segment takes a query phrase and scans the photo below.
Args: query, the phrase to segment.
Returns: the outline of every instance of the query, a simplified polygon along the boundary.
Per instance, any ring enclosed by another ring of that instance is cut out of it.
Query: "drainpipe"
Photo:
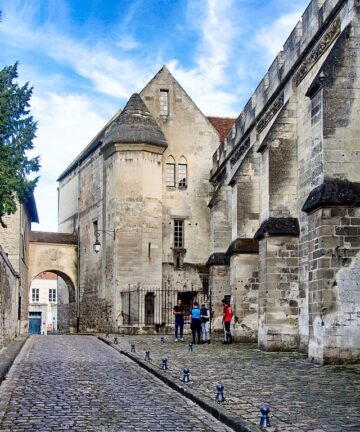
[[[76,310],[77,318],[76,330],[78,334],[80,330],[80,161],[78,161],[78,191],[77,214],[77,225],[76,229],[77,233],[77,298],[76,300],[77,306]]]

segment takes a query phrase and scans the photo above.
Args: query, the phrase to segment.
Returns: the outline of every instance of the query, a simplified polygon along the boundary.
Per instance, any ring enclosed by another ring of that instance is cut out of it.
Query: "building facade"
[[[14,279],[10,287],[11,298],[16,298],[16,306],[12,305],[12,308],[17,310],[17,325],[16,334],[26,334],[28,330],[28,299],[30,282],[29,279],[29,236],[31,229],[31,223],[39,223],[38,216],[35,200],[32,194],[27,203],[19,204],[16,213],[4,217],[6,228],[0,227],[0,245],[12,268],[11,273],[15,272],[19,277]],[[8,294],[6,294],[5,302],[9,301]]]
[[[130,327],[165,327],[172,322],[172,308],[179,294],[189,306],[196,296],[208,297],[207,259],[210,253],[210,222],[208,205],[211,189],[208,179],[211,166],[210,156],[219,144],[219,134],[210,121],[199,110],[167,69],[163,67],[141,92],[132,96],[124,109],[115,116],[59,178],[59,232],[78,232],[79,244],[80,329],[88,330],[110,328],[119,332]],[[95,241],[99,246],[100,252],[94,253],[93,248]]]
[[[256,341],[263,350],[301,349],[308,352],[309,359],[321,364],[328,362],[355,361],[360,358],[360,278],[360,131],[359,127],[360,67],[360,4],[353,0],[313,0],[257,88],[224,141],[214,154],[211,175],[214,192],[209,205],[211,209],[211,254],[208,261],[211,287],[218,297],[230,296],[235,310],[234,332],[238,339]]]
[[[360,93],[360,6],[358,0],[312,0],[242,112],[234,122],[230,119],[205,118],[164,66],[140,93],[132,96],[122,112],[117,113],[59,178],[59,231],[78,234],[78,284],[80,327],[86,330],[110,329],[124,331],[147,326],[159,328],[171,322],[171,310],[177,296],[189,305],[200,296],[211,303],[213,329],[222,329],[222,298],[228,297],[235,311],[233,330],[236,340],[257,342],[263,350],[302,350],[307,352],[310,360],[318,363],[356,361],[360,358],[360,169],[359,97]]]

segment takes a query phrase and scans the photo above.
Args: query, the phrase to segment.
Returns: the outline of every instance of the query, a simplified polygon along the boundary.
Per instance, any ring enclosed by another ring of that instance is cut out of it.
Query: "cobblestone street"
[[[151,350],[151,363],[160,369],[162,356],[167,356],[169,369],[166,373],[176,380],[180,379],[184,366],[189,368],[192,381],[189,385],[206,399],[213,401],[216,394],[216,384],[221,383],[225,386],[224,395],[226,400],[222,405],[229,413],[240,416],[251,424],[259,424],[259,406],[265,403],[271,407],[271,431],[302,432],[360,432],[360,365],[336,366],[326,366],[322,367],[309,363],[305,355],[297,353],[268,353],[258,350],[255,345],[235,344],[224,346],[219,339],[209,345],[195,345],[192,353],[188,351],[189,335],[185,343],[173,341],[172,337],[167,335],[164,344],[160,344],[160,336],[118,336],[119,345],[115,346],[130,353],[130,341],[136,341],[136,357],[144,360],[144,350]]]
[[[230,430],[190,401],[175,392],[127,358],[94,337],[88,336],[32,336],[28,340],[0,388],[0,431],[61,431],[65,430],[86,431],[225,431]]]

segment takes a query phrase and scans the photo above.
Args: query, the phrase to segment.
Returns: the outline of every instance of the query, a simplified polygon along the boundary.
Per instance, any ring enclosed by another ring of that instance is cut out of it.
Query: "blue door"
[[[41,312],[29,312],[29,334],[41,334]]]

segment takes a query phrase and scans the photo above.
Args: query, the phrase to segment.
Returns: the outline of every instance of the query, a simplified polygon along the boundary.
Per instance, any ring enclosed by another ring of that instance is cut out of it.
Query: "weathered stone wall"
[[[360,350],[359,340],[360,328],[360,319],[359,315],[360,305],[359,297],[360,287],[359,271],[360,249],[360,208],[328,208],[319,210],[309,215],[309,259],[311,266],[309,273],[309,308],[310,330],[309,357],[321,363],[331,362],[335,359],[342,361],[348,361],[359,358]]]
[[[358,289],[356,264],[360,239],[356,217],[357,208],[360,204],[359,165],[360,149],[358,120],[359,116],[359,26],[360,6],[354,0],[313,0],[285,44],[235,123],[234,127],[213,157],[212,182],[220,178],[235,179],[247,172],[246,153],[253,148],[261,153],[259,228],[256,235],[260,242],[259,265],[259,345],[265,349],[309,349],[309,358],[319,363],[331,361],[356,360],[359,356]],[[237,190],[233,190],[231,209],[233,244],[236,236],[235,218],[244,205],[245,220],[249,223],[248,212],[252,206]],[[236,274],[241,268],[238,255],[231,255],[230,289],[239,288]],[[211,219],[212,237],[218,236],[216,220]],[[247,298],[239,297],[235,304],[238,311],[238,303],[247,306]],[[218,190],[211,199],[215,204]],[[346,259],[341,261],[339,254]]]
[[[163,173],[162,193],[163,215],[163,235],[162,244],[163,262],[174,262],[173,249],[173,243],[174,219],[185,219],[185,248],[184,263],[205,264],[210,254],[210,244],[209,239],[210,225],[208,204],[211,193],[211,187],[208,180],[211,167],[211,160],[209,156],[214,152],[219,142],[219,137],[211,124],[164,66],[140,93],[142,98],[167,138],[168,146],[163,155],[162,169]],[[170,187],[166,185],[166,163],[170,155],[174,159],[177,168],[179,163],[187,162],[188,178],[187,186],[183,189],[177,185],[178,176],[176,174],[176,187]],[[168,116],[163,116],[160,112],[160,90],[168,90]]]
[[[6,252],[11,263],[16,272],[20,274],[19,290],[18,294],[20,303],[20,319],[19,328],[20,334],[27,333],[28,325],[28,302],[29,278],[28,274],[29,270],[29,235],[31,222],[30,221],[30,216],[26,205],[18,205],[16,213],[12,215],[5,216],[4,220],[7,227],[5,228],[0,228],[0,243]]]
[[[10,342],[17,335],[18,329],[18,302],[20,277],[13,267],[7,255],[0,245],[0,348],[1,348]]]

